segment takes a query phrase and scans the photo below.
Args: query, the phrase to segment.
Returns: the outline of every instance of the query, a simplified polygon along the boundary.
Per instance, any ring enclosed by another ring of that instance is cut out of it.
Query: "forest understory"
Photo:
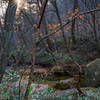
[[[100,100],[100,77],[99,79],[100,73],[100,33],[100,1],[96,0],[0,0],[0,100]]]

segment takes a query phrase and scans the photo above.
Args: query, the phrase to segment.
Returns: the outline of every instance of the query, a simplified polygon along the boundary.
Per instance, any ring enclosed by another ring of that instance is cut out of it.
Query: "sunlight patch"
[[[15,0],[16,6],[17,4],[17,9],[20,9],[22,6],[23,0]]]

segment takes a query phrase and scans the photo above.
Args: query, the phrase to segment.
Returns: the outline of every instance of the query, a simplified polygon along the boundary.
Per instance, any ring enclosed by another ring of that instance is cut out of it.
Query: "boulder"
[[[83,79],[83,83],[85,86],[89,86],[98,87],[100,84],[100,59],[99,58],[93,61],[86,65],[88,66],[84,67],[83,72],[84,74]]]
[[[79,91],[78,93],[77,89],[73,89],[61,90],[56,91],[54,94],[56,97],[62,97],[62,99],[59,100],[63,100],[100,100],[100,93],[99,95],[100,89],[99,88],[95,88],[87,87],[85,88],[81,88],[82,92],[86,95],[85,96],[79,95]],[[67,97],[64,99],[63,99],[63,97]],[[58,100],[60,99],[55,99]]]
[[[70,78],[68,79],[59,81],[58,83],[57,81],[55,88],[60,90],[64,90],[74,88],[76,88],[77,80],[76,82],[75,78]]]

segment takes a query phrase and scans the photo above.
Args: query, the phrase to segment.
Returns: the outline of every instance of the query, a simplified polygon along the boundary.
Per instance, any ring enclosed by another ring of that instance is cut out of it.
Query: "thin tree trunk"
[[[58,17],[58,20],[60,24],[60,26],[62,26],[62,22],[60,17],[59,12],[57,5],[56,0],[55,0],[53,1],[52,2],[52,3],[55,8],[57,17]],[[66,48],[67,42],[66,38],[63,27],[61,27],[62,35],[64,40],[65,46]]]
[[[96,21],[95,14],[95,10],[92,15],[93,21],[93,32],[95,37],[95,41],[98,42],[97,34],[96,29]]]
[[[45,13],[44,16],[42,20],[42,24],[44,28],[45,34],[48,34],[48,31],[47,28],[48,30],[47,25],[45,18]],[[49,38],[48,37],[47,42],[48,46],[51,51],[53,51],[51,43]],[[39,0],[37,0],[38,6],[40,11],[41,7],[39,3]],[[42,1],[40,0],[41,5],[42,3]]]
[[[72,22],[72,27],[71,31],[72,29],[71,34],[73,44],[76,44],[75,31],[75,18]],[[74,0],[74,4],[73,13],[75,12],[75,9],[78,9],[78,0]]]

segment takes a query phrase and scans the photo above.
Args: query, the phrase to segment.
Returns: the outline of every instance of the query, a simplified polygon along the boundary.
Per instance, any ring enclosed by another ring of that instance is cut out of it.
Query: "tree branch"
[[[54,34],[60,30],[60,29],[64,27],[70,23],[74,20],[78,18],[79,17],[81,16],[79,15],[83,15],[96,11],[100,11],[100,7],[99,9],[94,9],[89,11],[83,12],[77,15],[70,20],[69,20],[64,24],[60,27],[59,27],[54,31],[47,35],[46,35],[43,37],[38,41],[37,42],[39,43],[44,40],[48,38],[50,36]]]
[[[41,16],[40,19],[39,24],[37,28],[40,28],[41,22],[42,21],[45,10],[48,0],[45,0],[43,4],[42,11],[41,9],[40,16]]]

